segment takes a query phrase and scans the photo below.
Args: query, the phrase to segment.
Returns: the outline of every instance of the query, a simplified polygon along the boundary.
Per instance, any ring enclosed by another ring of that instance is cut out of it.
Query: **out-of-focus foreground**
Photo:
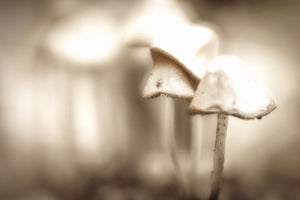
[[[138,22],[139,15],[145,13],[151,16],[151,9],[135,9],[138,0],[21,0],[0,1],[0,199],[15,200],[63,199],[67,200],[84,199],[118,200],[129,199],[175,199],[181,195],[175,180],[174,168],[167,152],[163,130],[165,124],[161,124],[163,103],[160,98],[147,100],[141,98],[144,77],[153,64],[148,49],[132,47],[126,44],[132,27],[140,22],[146,28],[151,25],[147,33],[153,31],[156,23],[164,22],[160,15],[152,21]],[[181,13],[171,6],[169,15],[178,21],[185,17],[192,22],[209,23],[215,27],[219,35],[221,44],[220,49],[221,53],[235,55],[245,60],[253,72],[274,97],[278,108],[262,120],[245,121],[231,117],[229,126],[226,151],[224,188],[222,194],[222,199],[253,199],[257,200],[300,199],[300,133],[299,129],[300,115],[299,65],[300,43],[300,2],[296,0],[269,0],[265,1],[253,0],[212,0],[174,1],[182,11]],[[184,169],[188,169],[191,134],[198,126],[191,127],[192,122],[198,121],[188,115],[188,102],[181,100],[175,100],[176,133],[181,163]],[[198,165],[206,176],[196,175],[199,196],[208,191],[210,173],[212,166],[213,137],[202,135],[202,139],[199,143],[201,154]],[[143,35],[145,41],[149,35]]]

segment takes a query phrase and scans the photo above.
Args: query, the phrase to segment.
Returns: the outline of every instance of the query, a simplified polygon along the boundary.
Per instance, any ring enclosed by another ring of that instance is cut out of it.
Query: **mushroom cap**
[[[203,76],[206,70],[208,65],[216,55],[218,50],[218,38],[214,31],[210,28],[199,25],[186,25],[182,26],[178,26],[176,30],[162,32],[158,34],[153,43],[153,48],[158,49],[163,52],[169,57],[176,60],[194,79],[200,80]]]
[[[150,47],[152,45],[153,41],[157,34],[168,31],[180,25],[188,23],[188,19],[184,11],[176,1],[172,0],[144,0],[142,1],[137,1],[137,3],[132,10],[125,28],[124,38],[125,44],[133,46],[141,47],[146,46]]]
[[[143,91],[143,98],[151,98],[159,96],[160,94],[164,94],[176,98],[191,99],[194,95],[195,90],[197,86],[198,81],[194,78],[188,73],[186,71],[182,64],[177,61],[179,60],[174,59],[164,52],[159,49],[153,48],[151,50],[151,54],[154,61],[154,67],[148,76],[146,84]]]
[[[268,95],[262,87],[247,70],[244,63],[237,58],[230,56],[219,56],[211,64],[198,87],[192,100],[190,106],[191,113],[207,114],[214,113],[222,113],[238,117],[244,119],[253,119],[257,118],[259,119],[274,110],[276,107],[274,100]]]
[[[120,51],[119,45],[121,41],[119,37],[117,24],[115,23],[114,16],[103,8],[101,10],[93,8],[86,8],[75,14],[56,22],[47,33],[45,36],[45,47],[57,58],[64,60],[73,64],[72,66],[79,66],[86,67],[87,65],[92,66],[99,67],[99,64],[106,64],[116,57]]]

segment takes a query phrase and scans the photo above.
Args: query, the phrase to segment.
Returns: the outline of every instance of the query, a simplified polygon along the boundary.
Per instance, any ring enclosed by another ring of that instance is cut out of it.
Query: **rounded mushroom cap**
[[[186,23],[188,23],[188,19],[184,11],[176,1],[170,0],[145,0],[141,1],[137,1],[137,3],[134,7],[129,17],[128,23],[125,28],[124,38],[125,44],[138,47],[145,46],[151,47],[153,41],[157,34],[168,31]]]
[[[115,58],[120,51],[119,45],[121,41],[118,35],[118,28],[116,22],[115,24],[114,16],[103,8],[101,10],[92,8],[85,8],[80,12],[58,21],[51,26],[51,28],[45,36],[45,46],[55,57],[64,60],[73,64],[72,66],[99,66],[99,64],[105,64]]]
[[[198,25],[186,25],[184,26],[178,26],[176,30],[172,30],[172,32],[162,32],[155,38],[154,43],[152,49],[159,50],[169,57],[175,60],[182,65],[183,68],[193,77],[198,80],[202,78],[206,70],[208,65],[216,55],[218,50],[218,38],[214,31],[210,28]],[[156,56],[152,54],[154,60]]]
[[[208,114],[211,113],[223,113],[245,119],[249,119],[260,118],[266,115],[276,108],[274,101],[265,91],[247,70],[244,63],[237,58],[229,56],[220,56],[213,61],[198,87],[190,105],[190,109],[192,113]]]
[[[172,97],[178,98],[191,99],[194,95],[194,94],[198,81],[192,77],[186,71],[183,67],[181,63],[177,60],[171,57],[166,53],[157,49],[151,49],[151,53],[154,61],[154,67],[150,73],[143,91],[143,98],[151,98],[159,96],[161,94],[165,94]]]

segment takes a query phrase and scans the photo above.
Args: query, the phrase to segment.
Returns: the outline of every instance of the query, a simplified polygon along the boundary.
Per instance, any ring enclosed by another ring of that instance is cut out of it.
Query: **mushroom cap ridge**
[[[166,52],[158,48],[151,48],[151,54],[154,61],[154,67],[151,71],[147,79],[146,84],[144,88],[143,95],[144,98],[153,98],[159,96],[160,94],[164,94],[171,97],[177,98],[188,99],[192,99],[193,96],[199,81],[199,80],[186,71],[186,69],[182,63],[172,56]]]
[[[178,66],[179,67],[186,72],[193,82],[199,83],[200,79],[200,77],[199,77],[192,72],[189,68],[178,59],[174,56],[166,51],[158,47],[151,47],[150,49],[151,55],[154,61],[154,62],[162,56],[164,56],[169,59],[176,63]]]

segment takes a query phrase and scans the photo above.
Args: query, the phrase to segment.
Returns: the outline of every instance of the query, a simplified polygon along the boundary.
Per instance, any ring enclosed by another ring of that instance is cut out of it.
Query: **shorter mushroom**
[[[190,109],[191,113],[207,114],[218,113],[218,118],[214,154],[214,164],[211,193],[209,199],[212,200],[218,200],[222,182],[222,176],[224,165],[224,159],[226,135],[228,122],[228,114],[243,119],[259,119],[268,114],[276,108],[274,101],[265,91],[247,70],[244,63],[237,58],[230,56],[219,56],[212,62],[197,89],[190,105]]]

